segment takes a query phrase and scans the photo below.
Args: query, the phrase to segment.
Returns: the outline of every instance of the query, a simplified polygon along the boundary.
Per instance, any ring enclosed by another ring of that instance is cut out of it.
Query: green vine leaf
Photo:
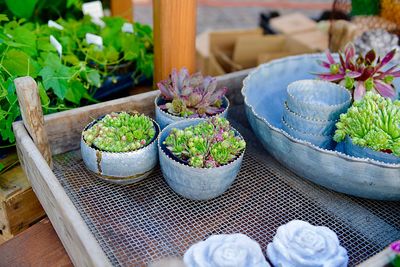
[[[20,50],[13,49],[9,49],[4,55],[4,57],[2,65],[8,72],[13,74],[13,76],[24,76],[28,75],[34,78],[36,78],[36,77],[38,73],[38,67],[37,63],[30,58],[29,55],[24,52]]]
[[[7,7],[11,10],[14,15],[20,18],[30,18],[33,14],[36,5],[38,0],[5,0]]]

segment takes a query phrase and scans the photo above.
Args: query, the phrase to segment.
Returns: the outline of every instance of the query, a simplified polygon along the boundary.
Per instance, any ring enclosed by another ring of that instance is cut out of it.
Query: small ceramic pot
[[[191,119],[189,120],[184,120],[168,125],[161,133],[158,142],[159,157],[161,169],[164,177],[169,186],[178,194],[186,198],[194,200],[208,200],[219,196],[225,192],[231,185],[234,181],[240,169],[244,153],[244,151],[233,161],[228,164],[214,168],[198,168],[187,165],[183,163],[170,152],[163,143],[173,128],[182,129],[199,123],[205,121],[205,119]],[[240,135],[234,128],[233,130],[240,136]]]
[[[319,147],[327,149],[333,149],[334,143],[332,136],[316,135],[300,132],[302,131],[297,130],[292,127],[282,118],[282,129],[287,132],[287,133],[293,137],[298,139],[307,141]]]
[[[117,184],[131,184],[142,180],[148,176],[156,165],[158,161],[157,140],[160,130],[158,125],[153,119],[152,121],[156,132],[154,137],[148,145],[135,151],[125,152],[109,152],[100,150],[93,146],[89,146],[85,141],[82,134],[81,139],[81,150],[82,158],[87,168],[95,174],[96,176],[105,181]],[[103,116],[88,124],[84,129],[84,131],[88,129],[105,116]]]
[[[178,121],[190,119],[191,118],[185,118],[173,115],[163,110],[158,106],[162,104],[163,104],[163,100],[160,95],[155,98],[155,108],[156,120],[160,126],[161,130],[163,129],[170,124]],[[224,96],[222,99],[222,105],[225,109],[221,113],[217,114],[218,116],[226,118],[228,113],[229,106],[229,102],[228,98]]]
[[[335,129],[335,125],[336,121],[317,120],[303,117],[292,111],[288,107],[286,101],[284,105],[283,117],[286,123],[293,128],[301,132],[316,135],[321,135],[328,136],[332,135]]]
[[[199,242],[191,246],[184,255],[184,261],[187,267],[199,267],[222,266],[249,267],[267,267],[271,266],[267,262],[258,243],[247,236],[242,234],[232,234],[230,235],[213,235],[204,241]]]
[[[273,239],[273,242],[268,244],[267,249],[267,256],[273,266],[296,267],[347,267],[348,261],[348,255],[346,249],[340,246],[339,240],[336,234],[328,228],[323,226],[314,226],[306,222],[298,220],[293,220],[286,224],[279,227],[276,234]]]
[[[351,93],[344,87],[330,82],[319,80],[298,80],[288,85],[287,90],[288,97],[287,102],[289,109],[298,114],[304,117],[320,120],[330,120],[334,121],[337,120],[340,114],[346,112],[351,103]]]
[[[344,145],[344,149],[345,153],[351,156],[357,157],[360,158],[368,158],[376,160],[382,162],[386,163],[399,164],[400,162],[400,157],[398,157],[392,154],[378,151],[371,149],[367,147],[364,147],[354,144],[349,136],[346,136],[346,137]]]

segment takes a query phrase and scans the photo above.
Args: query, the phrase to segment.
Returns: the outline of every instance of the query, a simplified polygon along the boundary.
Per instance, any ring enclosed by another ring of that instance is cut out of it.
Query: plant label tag
[[[58,41],[53,35],[50,35],[50,42],[52,45],[53,46],[54,46],[58,53],[61,59],[62,53],[62,46]]]
[[[96,17],[92,17],[91,21],[95,24],[101,27],[102,28],[104,28],[106,25],[104,21],[100,18]]]
[[[125,22],[122,27],[122,32],[130,33],[134,33],[134,31],[133,24]]]
[[[48,23],[48,27],[53,28],[55,28],[59,30],[63,30],[64,28],[63,26],[52,20],[49,20]]]
[[[84,3],[83,2],[82,7],[83,14],[91,16],[93,18],[100,18],[104,16],[104,13],[101,1],[93,1],[91,2]]]
[[[103,40],[101,36],[95,35],[90,33],[86,33],[86,42],[89,44],[93,44],[97,45],[101,50],[103,47]]]

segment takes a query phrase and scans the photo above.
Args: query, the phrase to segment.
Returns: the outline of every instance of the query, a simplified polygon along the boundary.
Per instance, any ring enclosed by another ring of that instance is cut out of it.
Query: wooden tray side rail
[[[54,227],[73,263],[77,266],[111,266],[110,262],[104,252],[67,195],[48,164],[26,129],[22,120],[12,124],[16,138],[18,156],[31,184],[33,189],[41,203]],[[78,149],[82,130],[86,124],[98,116],[114,111],[126,110],[131,111],[136,110],[151,116],[154,112],[154,99],[158,94],[158,90],[145,93],[63,112],[44,116],[44,126],[51,149],[53,155],[59,154]],[[227,86],[229,90],[228,97],[231,101],[231,105],[240,104],[242,100],[240,90],[242,86],[242,81],[248,74],[247,70],[218,77],[218,86]],[[37,90],[34,85],[30,90]],[[32,79],[26,77],[24,79]]]

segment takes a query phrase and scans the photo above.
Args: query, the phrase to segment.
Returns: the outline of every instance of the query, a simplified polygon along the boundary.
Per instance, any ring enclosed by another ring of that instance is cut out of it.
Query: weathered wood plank
[[[61,185],[28,134],[22,124],[14,124],[13,127],[17,142],[17,151],[22,165],[32,185],[32,187],[51,221],[67,252],[75,266],[111,266],[111,264],[71,201],[66,194]]]
[[[60,267],[72,267],[73,265],[65,251],[50,222],[48,219],[44,219],[11,240],[0,246],[0,267],[20,266],[41,267],[51,267],[55,266]]]
[[[44,157],[48,163],[51,168],[52,166],[52,157],[50,149],[46,131],[44,125],[43,112],[36,82],[30,77],[22,77],[14,80],[15,85],[22,118],[25,126],[37,147]]]

